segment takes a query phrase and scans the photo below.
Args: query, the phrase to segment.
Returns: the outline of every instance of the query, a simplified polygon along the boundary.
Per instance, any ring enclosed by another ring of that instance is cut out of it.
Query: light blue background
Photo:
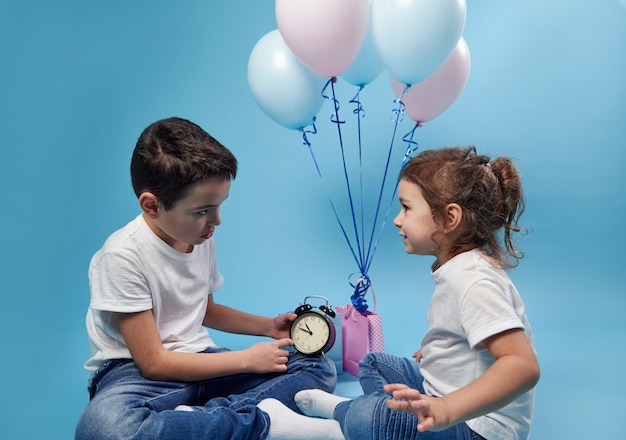
[[[293,308],[309,294],[323,294],[337,304],[346,303],[351,292],[346,279],[356,268],[300,135],[276,124],[257,107],[247,86],[246,65],[255,42],[276,27],[273,1],[211,1],[52,2],[32,1],[0,1],[0,174],[2,215],[0,221],[0,332],[2,336],[0,386],[4,403],[0,413],[0,439],[69,439],[86,400],[84,361],[90,355],[83,323],[88,301],[87,269],[90,258],[108,235],[139,212],[129,184],[129,159],[139,132],[156,119],[176,115],[198,122],[234,152],[240,161],[240,174],[222,211],[223,223],[216,235],[220,265],[227,281],[217,299],[251,312],[273,315]],[[626,360],[625,292],[623,263],[625,210],[626,8],[623,0],[555,0],[499,1],[470,0],[464,35],[473,57],[468,87],[450,109],[415,133],[421,148],[475,144],[482,153],[515,157],[524,178],[528,205],[523,222],[533,231],[520,242],[528,257],[512,275],[527,303],[544,374],[538,387],[533,439],[621,438],[626,397],[623,367]],[[394,226],[385,229],[371,271],[389,352],[409,356],[418,348],[432,285],[428,259],[405,255]],[[382,169],[378,158],[391,143],[393,98],[386,71],[362,92],[368,181],[378,182]],[[338,205],[346,206],[339,165],[336,129],[328,122],[329,104],[319,113],[318,134],[310,138],[326,173],[326,182]],[[345,119],[353,118],[347,100],[356,90],[341,80],[337,84]],[[217,341],[238,349],[254,339],[216,334]],[[401,135],[411,130],[407,119],[400,126]],[[374,191],[368,191],[367,207],[375,200]]]

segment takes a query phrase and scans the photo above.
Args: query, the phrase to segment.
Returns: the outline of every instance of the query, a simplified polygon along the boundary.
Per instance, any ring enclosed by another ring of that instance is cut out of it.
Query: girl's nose
[[[400,220],[401,214],[399,213],[393,220],[394,227],[395,226],[399,228],[401,227],[401,218]]]

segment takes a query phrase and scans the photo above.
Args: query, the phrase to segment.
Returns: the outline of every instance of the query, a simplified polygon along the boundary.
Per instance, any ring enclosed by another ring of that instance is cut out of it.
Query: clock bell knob
[[[296,308],[295,312],[298,316],[299,315],[305,312],[312,310],[313,307],[309,304],[304,304]]]
[[[324,313],[332,318],[335,318],[336,314],[334,310],[332,308],[325,305],[323,305],[319,307]]]

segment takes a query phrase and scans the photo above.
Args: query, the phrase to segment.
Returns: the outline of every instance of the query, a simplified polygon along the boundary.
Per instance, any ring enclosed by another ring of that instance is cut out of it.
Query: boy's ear
[[[141,208],[143,212],[151,218],[156,218],[159,214],[159,205],[157,197],[153,194],[149,192],[143,192],[139,197],[139,203]]]
[[[455,230],[461,222],[463,213],[462,208],[456,203],[450,203],[445,207],[446,213],[446,221],[445,228],[446,232],[451,232]]]

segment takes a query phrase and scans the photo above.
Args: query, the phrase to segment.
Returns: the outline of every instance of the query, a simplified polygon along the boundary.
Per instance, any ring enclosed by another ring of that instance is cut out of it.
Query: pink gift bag
[[[345,307],[337,306],[335,311],[342,316],[342,345],[343,369],[358,377],[358,365],[365,355],[371,352],[384,352],[384,342],[381,316],[377,313],[366,311],[364,315],[360,314],[351,304]]]

